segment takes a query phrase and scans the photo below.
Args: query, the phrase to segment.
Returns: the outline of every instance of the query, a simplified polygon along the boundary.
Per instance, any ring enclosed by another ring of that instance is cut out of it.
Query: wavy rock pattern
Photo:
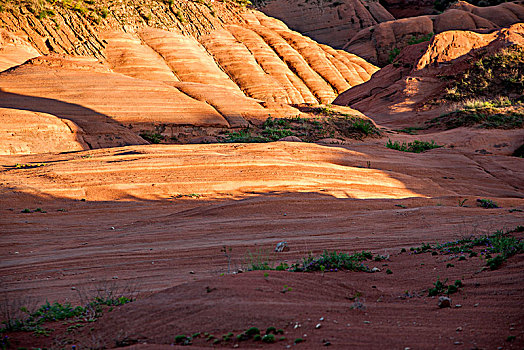
[[[381,22],[394,20],[393,16],[377,1],[343,0],[336,1],[328,0],[271,0],[259,9],[269,16],[277,18],[283,21],[291,28],[321,43],[336,47],[343,47],[349,39],[363,29]]]
[[[434,15],[405,18],[380,24],[364,29],[357,34],[344,46],[344,50],[355,54],[379,66],[383,66],[390,62],[394,50],[409,46],[411,40],[435,33],[440,33],[451,30],[463,30],[484,32],[513,24],[524,20],[524,5],[515,3],[506,3],[490,7],[479,8],[461,1],[459,4],[439,15]]]

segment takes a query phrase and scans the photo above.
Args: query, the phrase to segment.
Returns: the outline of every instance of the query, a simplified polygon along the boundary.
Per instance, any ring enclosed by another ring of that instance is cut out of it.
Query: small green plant
[[[165,140],[165,136],[159,133],[144,132],[139,134],[140,136],[141,137],[147,141],[153,144],[158,144]]]
[[[245,331],[245,333],[248,337],[252,337],[258,334],[258,335],[260,334],[260,330],[256,327],[252,327]]]
[[[443,293],[450,294],[456,293],[459,289],[459,288],[463,287],[463,284],[461,280],[456,280],[454,284],[452,285],[446,285],[447,279],[443,282],[438,278],[437,277],[437,281],[434,283],[434,287],[428,289],[428,295],[431,296],[436,296]]]
[[[298,344],[304,342],[304,339],[300,338],[296,338],[294,341],[294,344]]]
[[[264,342],[269,343],[274,343],[275,341],[275,335],[273,334],[267,334],[263,336],[261,340]]]
[[[255,334],[257,335],[254,335],[253,339],[254,341],[258,341],[262,340],[262,338],[260,334]]]
[[[184,334],[180,334],[182,335],[177,335],[175,338],[175,343],[179,345],[187,345],[191,344],[191,338],[188,337]]]
[[[428,150],[443,147],[443,145],[438,145],[432,140],[431,142],[415,140],[415,141],[407,143],[404,142],[400,143],[397,141],[393,142],[389,139],[387,143],[386,142],[386,147],[392,149],[404,152],[420,153]]]
[[[419,36],[420,37],[412,36],[408,41],[408,45],[412,45],[428,41],[434,36],[434,33],[432,32],[425,35]]]
[[[389,63],[393,63],[395,59],[400,53],[400,49],[396,47],[389,51],[388,62]]]
[[[464,207],[465,202],[469,200],[466,198],[461,200],[459,198],[458,202],[458,206],[460,207]]]
[[[487,209],[498,208],[500,207],[493,201],[489,199],[477,199],[477,202],[479,206]]]
[[[387,269],[386,272],[386,274],[393,274],[393,272],[389,269]]]

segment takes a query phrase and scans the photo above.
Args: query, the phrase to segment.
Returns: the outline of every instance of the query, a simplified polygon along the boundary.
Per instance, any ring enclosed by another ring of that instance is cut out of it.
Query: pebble
[[[72,286],[74,287],[71,287],[72,290],[76,290],[76,287]]]
[[[362,321],[366,324],[370,324],[372,322],[368,321]]]
[[[190,271],[189,274],[195,274],[195,272],[194,271]]]
[[[321,328],[322,325],[319,323],[314,327],[317,329]]]
[[[404,350],[411,350],[411,348],[407,347],[405,347]]]
[[[113,227],[111,227],[111,230],[115,230],[115,228]]]
[[[324,321],[324,317],[322,317],[318,320],[320,321]]]
[[[473,307],[478,307],[479,305],[479,303],[477,303],[473,305],[475,306]]]
[[[457,341],[453,343],[455,344],[453,345],[462,345],[463,343],[459,341]]]
[[[456,303],[455,308],[460,308],[463,306],[461,304],[457,304]]]
[[[118,276],[113,276],[112,279],[118,279]]]
[[[457,327],[456,331],[459,332],[463,330],[463,328],[461,327]]]
[[[380,272],[381,270],[377,267],[375,267],[370,271],[375,272]]]
[[[441,308],[446,308],[451,306],[451,299],[447,297],[443,296],[440,296],[438,302],[438,306]]]

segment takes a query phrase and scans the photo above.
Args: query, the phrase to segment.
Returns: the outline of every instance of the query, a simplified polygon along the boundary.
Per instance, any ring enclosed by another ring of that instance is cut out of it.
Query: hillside
[[[338,94],[369,79],[377,68],[357,56],[319,44],[289,29],[280,22],[257,12],[230,3],[216,4],[218,12],[211,16],[209,6],[195,3],[157,4],[139,3],[158,15],[147,22],[132,10],[127,16],[122,31],[120,9],[116,4],[100,24],[92,23],[90,15],[65,7],[53,6],[54,15],[38,16],[23,7],[1,13],[5,34],[17,38],[16,44],[10,44],[17,56],[9,61],[14,65],[37,55],[35,50],[50,56],[33,59],[0,74],[1,87],[0,107],[42,113],[58,118],[54,123],[64,120],[74,123],[71,136],[63,136],[78,141],[63,144],[65,150],[118,146],[145,143],[138,135],[155,135],[156,139],[184,143],[203,137],[225,139],[230,129],[261,126],[267,118],[296,117],[317,118],[291,106],[303,104],[327,104],[334,100]],[[4,132],[2,153],[25,153],[38,148],[27,129],[20,129],[15,133]],[[53,141],[63,130],[54,129],[38,137]],[[181,7],[187,16],[195,11],[195,20],[190,22],[177,19]],[[15,23],[25,32],[25,39],[14,35]],[[33,109],[31,101],[47,101],[41,108]],[[358,116],[358,112],[347,110],[342,114]],[[214,17],[224,12],[219,25]],[[85,57],[62,56],[71,54]],[[33,120],[28,113],[27,122]]]

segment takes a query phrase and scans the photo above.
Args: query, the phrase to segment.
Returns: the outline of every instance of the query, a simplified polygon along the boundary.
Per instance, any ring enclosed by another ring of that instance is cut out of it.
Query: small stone
[[[380,272],[381,270],[377,267],[375,267],[370,271],[375,272]]]
[[[453,345],[462,345],[463,343],[459,341],[457,341],[453,343],[455,344]]]
[[[71,287],[72,290],[76,290],[76,287],[72,286],[74,287]]]
[[[115,230],[115,228],[113,227],[111,227],[111,230]]]
[[[479,303],[477,303],[473,305],[475,306],[473,307],[478,307],[479,305]]]
[[[318,320],[320,321],[324,321],[324,317],[322,317]]]
[[[463,328],[461,327],[457,327],[456,331],[459,332],[463,330]]]
[[[411,350],[411,348],[407,347],[405,347],[404,350]]]
[[[455,308],[460,308],[463,306],[461,304],[457,304],[456,303]]]
[[[319,323],[314,327],[317,329],[321,328],[322,325]]]
[[[441,308],[446,308],[451,306],[451,299],[447,297],[443,296],[440,296],[438,302],[438,306]]]
[[[371,322],[369,321],[363,321],[363,323],[367,324],[371,324]]]
[[[276,245],[275,252],[282,252],[289,251],[288,243],[285,241],[281,241],[283,242],[280,242]]]
[[[113,276],[112,279],[118,279],[118,276]]]
[[[346,326],[350,327],[352,325],[349,323],[347,323]]]
[[[294,329],[296,329],[300,327],[300,324],[296,323],[294,327]]]
[[[325,346],[329,346],[332,344],[328,341],[326,341],[322,344]]]
[[[189,274],[195,274],[195,272],[193,271],[189,271]]]

